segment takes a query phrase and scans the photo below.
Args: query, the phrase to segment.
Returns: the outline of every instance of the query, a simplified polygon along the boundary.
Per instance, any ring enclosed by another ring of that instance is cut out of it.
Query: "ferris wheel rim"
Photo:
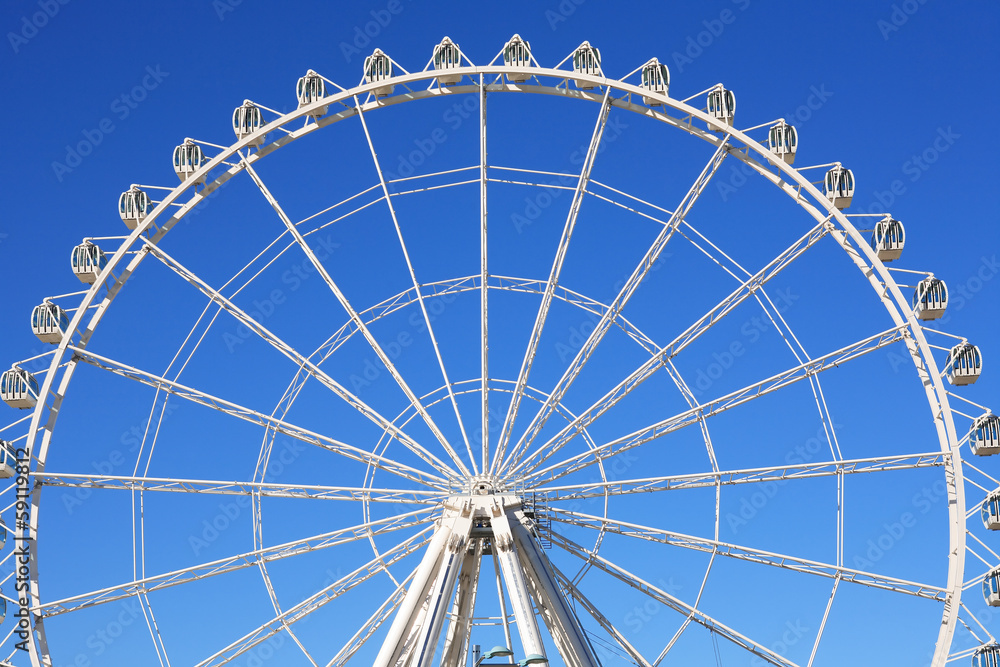
[[[892,277],[850,221],[794,168],[771,156],[767,150],[737,129],[726,125],[682,102],[663,96],[664,106],[687,114],[692,121],[686,128],[666,120],[666,116],[639,104],[613,105],[673,125],[718,146],[727,141],[693,126],[693,119],[705,123],[718,133],[738,139],[767,163],[792,180],[829,214],[826,219],[834,218],[881,280],[894,301],[892,310],[882,299],[891,316],[912,335],[913,347],[927,366],[928,381],[924,383],[932,411],[936,403],[943,416],[937,426],[942,452],[952,454],[949,464],[956,486],[950,524],[952,529],[949,568],[953,603],[945,605],[945,619],[938,642],[936,656],[946,655],[957,620],[964,563],[964,531],[955,534],[960,523],[964,529],[964,517],[956,518],[959,506],[965,507],[961,456],[951,411],[941,376],[918,320]],[[158,216],[183,193],[195,186],[194,180],[190,179],[172,190],[143,223],[123,241],[99,279],[87,292],[63,340],[57,347],[45,378],[40,400],[33,413],[27,442],[36,462],[36,474],[43,471],[55,414],[64,397],[77,362],[72,357],[58,374],[74,331],[82,331],[81,344],[85,348],[91,334],[127,277],[100,302],[88,328],[81,329],[82,322],[115,269],[123,262],[127,251],[152,229]],[[568,80],[584,80],[628,94],[646,95],[639,87],[616,80],[554,69],[527,67],[480,66],[460,69],[463,75],[481,77],[481,85],[467,86],[470,90],[450,89],[447,94],[472,93],[485,87],[491,92],[552,93],[596,102],[598,96],[569,89]],[[333,104],[334,98],[347,99],[370,93],[386,82],[360,85],[284,115],[260,130],[265,134],[307,115],[309,111],[323,103]],[[522,86],[503,83],[502,76],[511,73],[562,79],[567,84],[562,91],[556,86]],[[379,99],[360,105],[342,118],[407,101],[431,97],[410,94]],[[251,144],[253,136],[233,144],[205,167],[206,173]],[[185,215],[207,197],[182,205],[181,214],[168,219],[170,226],[162,228],[149,242],[157,242]],[[430,70],[391,78],[394,85],[434,79],[438,73]],[[288,142],[289,135],[265,146],[246,160],[254,162]],[[40,508],[38,489],[32,493],[31,530],[37,531],[37,519]],[[765,166],[748,155],[735,155],[768,180]],[[31,579],[31,598],[35,607],[40,605],[37,571],[33,568]],[[223,173],[213,183],[211,194],[242,169],[238,168]],[[496,75],[502,78],[498,87],[483,86],[482,77]],[[126,276],[130,276],[142,259],[141,253],[126,265]],[[52,386],[57,376],[60,380],[60,388],[53,393]],[[35,443],[39,431],[43,433],[40,447]],[[41,424],[44,413],[49,415],[48,423]],[[333,123],[317,123],[315,130]],[[49,408],[49,395],[56,397]],[[915,365],[918,358],[911,352]],[[804,209],[804,202],[795,198]]]

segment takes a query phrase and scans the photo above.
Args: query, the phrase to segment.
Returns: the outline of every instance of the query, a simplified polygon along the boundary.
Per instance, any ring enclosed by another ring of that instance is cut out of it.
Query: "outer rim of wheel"
[[[619,80],[551,68],[492,66],[461,67],[448,72],[474,80],[495,77],[493,83],[485,83],[487,92],[520,92],[555,95],[600,102],[601,96],[588,91],[570,89],[570,80],[592,83],[595,90],[606,86],[629,97],[628,101],[613,99],[612,106],[644,115],[681,129],[718,147],[726,134],[746,145],[746,153],[734,149],[728,152],[782,190],[816,220],[834,219],[840,228],[831,230],[846,251],[847,240],[853,241],[854,260],[860,271],[871,268],[868,278],[877,294],[882,281],[886,295],[878,295],[895,324],[908,330],[905,341],[928,398],[942,452],[946,455],[945,472],[954,482],[948,488],[950,536],[946,598],[932,665],[944,666],[958,619],[964,570],[965,549],[964,486],[960,449],[946,390],[919,321],[891,275],[847,217],[819,192],[799,171],[736,128],[731,127],[684,103]],[[140,250],[124,267],[117,283],[98,301],[105,284],[125,261],[126,253],[146,233],[154,245],[196,206],[243,169],[238,166],[227,169],[172,215],[167,213],[180,196],[196,186],[195,176],[175,187],[119,246],[96,281],[82,299],[64,337],[54,351],[52,361],[41,385],[40,398],[32,415],[25,448],[36,461],[34,475],[42,472],[56,419],[77,362],[71,357],[60,374],[73,332],[82,330],[77,346],[84,349],[107,308],[147,253]],[[281,147],[314,131],[359,114],[386,107],[430,97],[480,92],[480,83],[459,85],[396,94],[362,103],[359,98],[387,86],[435,81],[440,71],[426,70],[348,89],[278,117],[250,136],[232,144],[195,173],[205,175],[242,150],[248,149],[256,140],[320,108],[354,100],[355,107],[338,111],[265,145],[246,158],[251,165]],[[32,665],[51,665],[42,619],[34,615],[30,640]],[[41,606],[37,565],[37,545],[33,539],[26,540],[31,553],[29,598],[34,609]],[[561,85],[529,85],[508,83],[503,76],[517,73],[560,81]],[[663,106],[688,118],[686,122],[632,101],[631,97],[657,97]],[[30,535],[37,534],[40,505],[40,486],[31,491]],[[99,305],[84,330],[84,317],[97,300]],[[711,132],[693,126],[695,121],[712,128]],[[158,229],[153,225],[164,215],[169,215]],[[778,169],[779,179],[765,165]],[[43,433],[40,444],[35,441],[39,430]],[[15,540],[22,541],[21,533],[15,533]],[[59,388],[52,387],[59,376]]]

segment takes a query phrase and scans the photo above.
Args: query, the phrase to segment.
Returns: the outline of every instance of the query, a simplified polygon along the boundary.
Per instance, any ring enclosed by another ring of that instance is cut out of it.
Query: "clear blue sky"
[[[854,170],[858,187],[849,213],[890,211],[908,230],[902,268],[934,272],[953,289],[946,329],[983,347],[986,373],[962,395],[999,410],[1000,228],[995,202],[1000,172],[989,140],[996,109],[1000,10],[994,2],[927,0],[815,3],[732,0],[686,3],[575,0],[467,4],[382,0],[346,3],[185,0],[170,3],[7,0],[0,9],[0,77],[6,130],[0,174],[0,255],[6,287],[0,291],[0,365],[47,350],[30,332],[28,314],[42,298],[80,289],[68,266],[71,248],[83,238],[125,234],[116,212],[117,196],[132,183],[175,186],[170,151],[186,136],[228,146],[232,109],[248,98],[282,112],[294,109],[294,81],[311,68],[346,87],[359,83],[363,58],[377,45],[410,71],[423,69],[435,44],[448,34],[476,65],[489,62],[514,32],[529,40],[541,65],[554,66],[585,39],[601,49],[605,74],[619,78],[655,55],[671,69],[671,96],[682,99],[721,81],[738,95],[737,125],[745,128],[782,116],[799,127],[799,166],[840,161]],[[846,564],[906,578],[943,579],[943,512],[934,471],[848,481]],[[826,387],[847,456],[931,451],[926,405],[911,366],[899,366],[894,347],[839,371]],[[721,620],[805,665],[829,592],[829,581],[723,561],[713,571],[705,603]],[[130,501],[121,492],[96,494],[78,506],[54,489],[42,507],[52,546],[43,557],[43,596],[61,596],[116,583],[131,577]],[[772,294],[811,354],[818,355],[889,326],[884,311],[830,245],[781,277]],[[843,585],[815,664],[922,665],[933,644],[935,603],[876,594]],[[52,470],[132,474],[131,427],[144,427],[151,396],[120,380],[84,368],[68,400]],[[255,568],[224,580],[170,590],[152,598],[172,665],[193,664],[274,615]],[[162,266],[145,266],[95,335],[93,350],[162,372],[205,303]],[[808,228],[806,219],[764,186],[742,188],[742,175],[726,164],[692,213],[691,222],[753,272]],[[378,181],[357,123],[308,138],[259,168],[296,221]],[[282,231],[280,224],[243,174],[198,219],[170,236],[166,248],[218,286]],[[832,558],[831,485],[785,486],[752,513],[750,490],[724,494],[721,539],[823,560]],[[622,115],[594,178],[671,209],[711,154],[660,126]],[[576,172],[571,152],[591,134],[596,106],[502,99],[490,111],[490,154],[498,165]],[[252,479],[261,432],[180,403],[151,469],[152,475]],[[421,281],[478,273],[478,192],[465,188],[398,205]],[[231,528],[199,547],[206,525],[225,513],[223,499],[162,495],[149,503],[150,574],[252,549],[249,508],[237,506]],[[295,371],[258,340],[234,340],[235,323],[219,321],[184,380],[270,413]],[[718,419],[722,469],[771,464],[814,436],[820,424],[806,387]],[[407,287],[409,279],[383,204],[358,216],[362,223],[323,235],[336,275],[364,309]],[[648,292],[637,295],[635,322],[662,344],[732,288],[732,281],[680,239]],[[601,258],[601,263],[568,264],[565,286],[607,302],[655,233],[618,209],[588,200],[569,256]],[[140,612],[115,602],[49,625],[56,666],[155,664],[156,655]],[[394,173],[441,126],[448,134],[419,169],[431,172],[478,162],[477,128],[448,106],[419,103],[369,120],[383,166]],[[276,288],[298,305],[278,309],[268,324],[310,353],[344,322],[343,312],[292,251],[241,296],[243,307],[263,309]],[[699,389],[703,401],[793,364],[779,337],[757,321],[753,304],[677,363],[692,384],[734,340],[748,349],[722,378]],[[516,224],[530,190],[510,186],[491,201],[491,230],[511,272],[545,279],[570,197],[563,194],[526,231]],[[629,639],[653,657],[684,618],[593,572],[585,589]],[[705,556],[609,536],[601,553],[693,603],[708,561]],[[686,495],[633,497],[611,507],[615,518],[711,537],[714,495],[693,491]],[[324,663],[391,590],[384,575],[302,628]],[[366,547],[334,549],[271,573],[286,608],[372,556]],[[392,418],[406,405],[382,367],[365,380],[372,351],[355,338],[324,368]],[[265,543],[272,544],[360,522],[358,508],[265,504]],[[497,300],[496,372],[515,377],[538,302]],[[374,330],[384,343],[418,340],[399,362],[421,393],[440,386],[440,374],[409,312]],[[609,474],[622,478],[707,469],[700,434],[688,428],[674,442],[700,447],[699,456],[670,458],[664,448],[640,449]],[[597,444],[684,407],[664,377],[613,422],[594,424]],[[640,349],[620,338],[566,403],[580,411],[627,372],[643,360]],[[321,390],[311,386],[291,413],[307,426],[348,438],[371,432]],[[586,319],[566,309],[555,312],[537,364],[538,386],[548,391]],[[476,317],[475,301],[459,301],[442,316],[442,336],[455,341],[452,380],[478,377],[478,348],[463,346],[462,318]],[[276,477],[280,482],[329,483],[330,460],[288,444],[290,462]],[[664,664],[713,664],[710,634],[693,627]],[[263,664],[306,665],[299,649],[285,640]],[[995,635],[1000,627],[973,586],[963,599]],[[749,655],[722,641],[722,665],[752,665]],[[363,469],[350,463],[334,483],[364,483]],[[495,629],[484,629],[473,641],[503,643]],[[973,532],[996,550],[1000,543],[975,522]],[[915,522],[897,539],[892,530],[907,515]],[[1,405],[0,426],[20,416]],[[466,427],[474,426],[476,402],[469,398]],[[388,251],[367,254],[373,235]],[[443,422],[452,413],[444,402],[434,409]],[[871,551],[888,532],[891,549]],[[1000,467],[988,459],[981,466],[996,477]],[[969,561],[967,579],[985,566]],[[983,493],[967,485],[971,504]]]

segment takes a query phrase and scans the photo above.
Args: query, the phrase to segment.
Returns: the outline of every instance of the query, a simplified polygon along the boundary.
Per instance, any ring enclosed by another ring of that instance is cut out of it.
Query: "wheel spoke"
[[[487,190],[487,101],[484,75],[480,75],[480,239],[480,325],[482,394],[481,413],[482,442],[481,449],[481,469],[485,472],[489,466],[489,342],[488,319],[488,242],[487,225],[488,221]]]
[[[154,244],[149,243],[145,246],[159,259],[170,268],[272,346],[372,422],[393,434],[401,443],[436,470],[445,475],[456,475],[454,470],[397,428],[387,419],[337,382],[315,364],[251,317],[245,312],[207,284]]]
[[[47,472],[33,477],[37,485],[44,486],[76,488],[126,490],[146,492],[175,492],[197,494],[233,495],[252,497],[300,498],[386,503],[435,505],[446,496],[441,492],[432,491],[315,485],[237,481],[224,481],[87,474]]]
[[[554,404],[561,401],[592,355],[617,317],[625,307],[653,266],[679,226],[685,219],[703,191],[721,166],[730,149],[728,135],[723,138],[707,164],[686,193],[666,224],[662,229],[608,308],[579,349],[546,401],[533,419],[515,447],[511,451],[500,471],[508,464],[517,464],[520,452],[531,444],[551,415]]]
[[[402,377],[389,356],[377,341],[344,294],[333,280],[323,264],[319,260],[300,232],[281,207],[248,161],[244,159],[243,164],[245,169],[277,214],[316,270],[343,307],[385,367],[404,393],[408,401],[416,407],[424,421],[443,447],[452,457],[454,462],[461,468],[463,465],[437,426],[423,407],[414,393]]]
[[[520,401],[541,339],[541,335],[559,278],[572,234],[574,230],[586,188],[611,108],[610,99],[611,86],[607,86],[605,92],[600,112],[577,183],[567,218],[557,250],[555,258],[529,340],[516,385],[497,443],[497,447],[490,471],[494,475],[505,456],[507,443],[520,405]]]
[[[286,421],[253,410],[147,372],[133,368],[121,363],[74,346],[68,346],[76,358],[89,364],[115,374],[167,392],[178,397],[251,423],[257,424],[301,441],[321,447],[342,455],[350,459],[374,466],[406,479],[437,488],[447,487],[447,480],[365,450],[297,426]]]
[[[833,579],[839,578],[848,582],[928,599],[943,601],[949,593],[945,588],[796,557],[645,526],[576,512],[552,509],[552,521],[644,540],[654,543],[679,547],[723,556],[755,563]]]
[[[327,664],[327,667],[333,667],[346,664],[351,658],[368,640],[378,629],[396,610],[402,602],[407,592],[406,588],[417,572],[415,567],[408,576],[400,584],[393,593],[369,618],[356,633]]]
[[[872,457],[863,459],[839,460],[713,472],[669,475],[641,479],[600,481],[578,484],[532,488],[533,492],[545,495],[547,502],[578,500],[643,493],[682,489],[710,488],[719,485],[733,485],[751,483],[782,482],[788,480],[835,476],[858,473],[870,473],[947,466],[949,455],[939,452],[922,454]]]
[[[433,519],[434,507],[415,511],[350,527],[193,566],[82,594],[43,604],[33,610],[38,616],[45,618],[130,597],[140,592],[146,593],[250,567],[283,559],[404,529],[420,526]],[[407,544],[426,532],[428,528],[401,544]]]
[[[634,574],[562,536],[552,532],[553,542],[571,554],[607,573],[664,605],[675,610],[747,651],[772,664],[781,667],[797,667],[794,663],[741,634],[672,595],[645,581]]]
[[[544,454],[543,460],[559,449],[567,442],[615,405],[688,346],[767,283],[828,233],[830,223],[824,220],[800,238],[765,267],[741,284],[737,289],[716,305],[672,341],[658,350],[652,357],[555,435],[514,468],[514,473]]]
[[[564,588],[591,616],[602,628],[612,636],[615,640],[630,656],[634,662],[642,667],[652,667],[649,662],[645,659],[625,637],[573,583],[570,579],[563,574],[555,565],[550,563],[556,577]]]
[[[904,323],[823,356],[811,360],[763,380],[658,422],[625,436],[600,445],[595,449],[575,455],[562,462],[526,475],[525,480],[535,480],[535,484],[558,478],[589,466],[599,461],[631,449],[696,422],[702,417],[706,418],[773,392],[901,340],[905,337],[909,327]],[[535,468],[555,452],[550,452],[530,467]]]
[[[470,463],[478,472],[476,460],[471,447],[452,387],[432,324],[402,232],[387,184],[360,103],[356,100],[358,114],[379,179],[405,262],[415,290],[419,307],[422,313],[429,337],[452,405],[462,438],[470,458]],[[434,432],[464,475],[469,476],[470,472],[458,455],[440,432]],[[417,406],[423,410],[419,401],[414,394],[411,400],[418,400]],[[425,419],[434,431],[433,424],[426,415]]]
[[[431,540],[424,536],[433,528],[427,528],[375,558],[302,601],[196,665],[196,667],[206,667],[210,665],[222,665],[230,662],[288,626],[301,620],[338,597],[375,576],[397,562],[405,558],[427,544]]]

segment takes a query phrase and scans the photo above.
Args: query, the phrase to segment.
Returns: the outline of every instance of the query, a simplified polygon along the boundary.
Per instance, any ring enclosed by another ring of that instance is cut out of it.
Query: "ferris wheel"
[[[24,414],[1,430],[3,494],[2,664],[57,665],[73,659],[74,646],[128,647],[138,664],[258,664],[280,653],[281,664],[406,666],[723,664],[728,656],[786,666],[836,663],[865,614],[903,608],[913,621],[892,640],[925,643],[933,665],[969,658],[976,667],[1000,665],[1000,648],[981,620],[981,609],[1000,606],[999,558],[979,529],[1000,530],[1000,484],[978,460],[1000,452],[1000,417],[951,389],[976,382],[984,360],[977,345],[930,324],[946,316],[946,282],[923,270],[898,268],[906,245],[922,243],[889,214],[849,214],[856,176],[840,162],[815,160],[786,119],[737,125],[735,93],[721,84],[675,98],[667,66],[654,59],[612,79],[598,50],[586,42],[553,67],[540,66],[528,42],[515,35],[488,64],[478,65],[446,37],[422,70],[410,72],[378,48],[365,60],[360,84],[344,88],[312,69],[297,81],[297,108],[282,113],[250,99],[235,107],[229,146],[187,137],[172,153],[179,186],[130,185],[118,200],[126,235],[84,238],[69,259],[83,290],[45,299],[29,316],[32,332],[52,349],[16,363],[0,377],[2,401]],[[910,482],[927,491],[881,535],[856,528]],[[731,172],[755,184],[731,198],[714,186]],[[789,616],[798,604],[808,619],[800,633]],[[616,142],[644,155],[626,164]],[[101,609],[115,617],[102,635]]]

